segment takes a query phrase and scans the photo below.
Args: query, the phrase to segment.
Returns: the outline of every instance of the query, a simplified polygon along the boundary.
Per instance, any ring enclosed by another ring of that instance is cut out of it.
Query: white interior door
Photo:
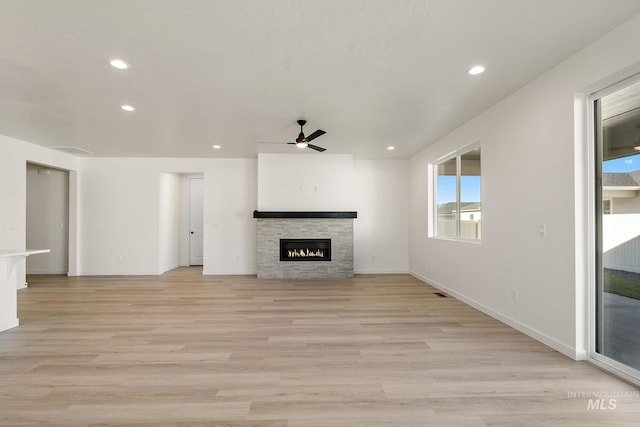
[[[190,265],[203,265],[203,182],[203,178],[189,178],[189,216],[190,248],[189,254]]]

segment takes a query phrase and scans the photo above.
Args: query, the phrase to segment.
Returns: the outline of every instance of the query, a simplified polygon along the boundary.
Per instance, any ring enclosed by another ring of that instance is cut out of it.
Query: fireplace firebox
[[[280,261],[331,261],[331,239],[280,239]]]

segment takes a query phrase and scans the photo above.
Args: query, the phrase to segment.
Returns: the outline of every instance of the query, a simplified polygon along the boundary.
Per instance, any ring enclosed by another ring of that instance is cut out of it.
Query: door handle
[[[190,234],[194,234],[194,231],[191,231]]]

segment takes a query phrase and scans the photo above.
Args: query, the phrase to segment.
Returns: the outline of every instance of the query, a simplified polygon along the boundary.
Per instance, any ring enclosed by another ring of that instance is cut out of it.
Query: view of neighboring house
[[[640,273],[640,169],[626,173],[603,173],[603,222],[603,266],[609,269],[636,273]]]
[[[604,204],[603,208],[604,214],[625,214],[640,213],[640,170],[627,173],[603,173],[603,196]]]
[[[466,238],[477,239],[481,238],[481,202],[460,202],[460,237]],[[447,236],[455,235],[456,220],[458,215],[458,208],[456,202],[446,202],[438,205],[438,221],[437,225],[440,235]]]
[[[464,221],[474,221],[479,222],[481,218],[481,202],[460,202],[460,218]],[[457,209],[456,202],[448,202],[438,206],[438,216],[444,219],[448,218],[454,220],[457,216]]]

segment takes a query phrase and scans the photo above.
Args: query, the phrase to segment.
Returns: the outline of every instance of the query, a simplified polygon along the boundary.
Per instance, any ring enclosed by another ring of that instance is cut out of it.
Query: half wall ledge
[[[253,215],[254,218],[302,218],[306,219],[311,218],[337,218],[341,219],[346,218],[357,218],[357,211],[262,211],[254,210]]]

